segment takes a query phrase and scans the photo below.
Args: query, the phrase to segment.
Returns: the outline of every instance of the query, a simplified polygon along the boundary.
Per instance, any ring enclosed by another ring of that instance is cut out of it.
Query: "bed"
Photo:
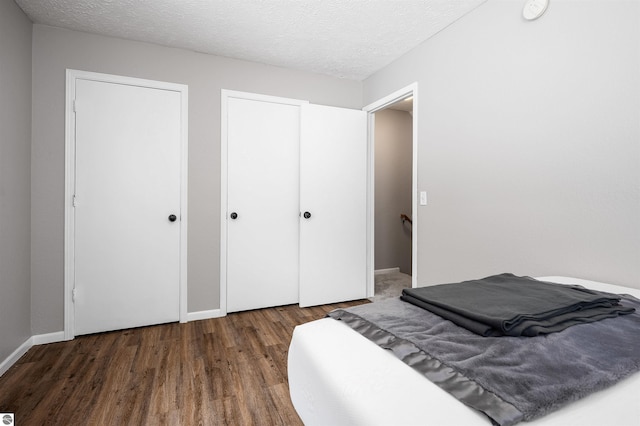
[[[384,350],[340,321],[330,318],[325,318],[295,327],[288,356],[288,369],[290,393],[293,404],[303,422],[307,425],[487,425],[491,422],[485,415],[463,404],[399,359],[389,351]],[[640,425],[640,373],[636,373],[607,389],[592,394],[538,419],[522,424],[575,426],[602,425]],[[628,294],[640,299],[640,290],[573,278],[561,277],[540,277],[541,280],[566,284],[576,284],[595,290],[618,294]]]

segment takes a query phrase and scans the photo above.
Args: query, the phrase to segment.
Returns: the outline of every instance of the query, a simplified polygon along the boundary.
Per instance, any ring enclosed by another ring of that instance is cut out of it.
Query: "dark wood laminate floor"
[[[15,412],[17,425],[221,425],[297,425],[301,423],[290,401],[287,378],[287,354],[293,328],[299,324],[324,317],[326,313],[335,308],[367,303],[363,301],[301,309],[296,305],[230,314],[226,317],[180,324],[175,323],[78,337],[71,341],[33,347],[0,378],[0,412]]]

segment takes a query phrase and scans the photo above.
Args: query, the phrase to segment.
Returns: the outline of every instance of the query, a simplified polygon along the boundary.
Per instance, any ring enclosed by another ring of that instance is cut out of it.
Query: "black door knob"
[[[177,220],[177,216],[173,214],[171,214],[170,216],[169,214],[168,220],[171,222],[175,222]]]
[[[309,219],[311,217],[311,213],[307,211],[306,213],[305,211],[303,215],[305,219]]]
[[[238,217],[238,214],[236,212],[232,212],[230,215],[230,218],[234,220]]]

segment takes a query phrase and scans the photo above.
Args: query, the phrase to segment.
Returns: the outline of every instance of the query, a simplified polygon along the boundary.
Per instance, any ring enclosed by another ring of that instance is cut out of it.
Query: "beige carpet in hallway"
[[[411,288],[411,276],[407,274],[397,271],[392,271],[394,272],[383,273],[375,275],[375,296],[369,299],[373,302],[400,296],[403,288]]]

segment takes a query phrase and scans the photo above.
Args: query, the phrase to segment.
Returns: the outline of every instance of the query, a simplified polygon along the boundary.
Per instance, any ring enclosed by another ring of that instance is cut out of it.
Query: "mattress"
[[[288,369],[290,393],[293,404],[303,422],[308,426],[315,425],[486,425],[491,423],[486,416],[466,406],[405,364],[391,353],[382,349],[341,322],[330,318],[326,318],[298,326],[294,331],[288,354]],[[532,425],[584,426],[609,424],[640,426],[640,374],[635,374],[610,388],[590,395],[546,416],[525,424]],[[630,294],[640,299],[640,290],[568,277],[540,277],[541,280],[570,284],[579,284],[591,289],[620,294]]]

